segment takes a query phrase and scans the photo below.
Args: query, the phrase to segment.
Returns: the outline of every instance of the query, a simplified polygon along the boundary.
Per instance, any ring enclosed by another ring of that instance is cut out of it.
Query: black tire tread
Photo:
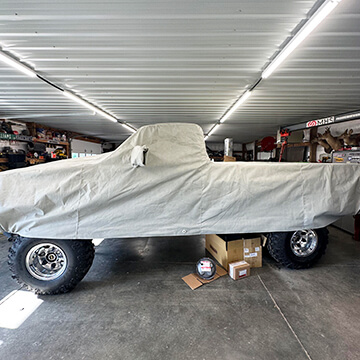
[[[288,232],[282,232],[272,233],[268,234],[267,246],[269,253],[276,261],[280,263],[284,266],[291,269],[304,269],[309,268],[312,266],[325,254],[328,243],[328,236],[329,232],[327,228],[317,229],[322,232],[322,244],[319,248],[319,250],[315,257],[311,261],[299,263],[292,261],[288,256],[284,250],[284,243],[288,235]]]
[[[23,281],[16,270],[16,258],[20,249],[22,244],[29,239],[17,236],[14,240],[8,254],[8,263],[13,280],[14,279],[25,289],[32,291],[39,295],[55,295],[69,292],[75,288],[78,283],[82,280],[89,270],[93,261],[95,253],[95,249],[91,240],[67,240],[69,243],[72,250],[76,253],[77,263],[73,270],[71,278],[65,283],[53,290],[46,290],[31,286]]]

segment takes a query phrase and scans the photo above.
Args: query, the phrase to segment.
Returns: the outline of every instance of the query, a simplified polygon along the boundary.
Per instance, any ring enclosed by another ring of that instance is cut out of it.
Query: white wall
[[[102,152],[102,148],[101,144],[85,141],[74,139],[73,139],[71,143],[71,147],[72,157],[74,153],[75,154],[86,154],[86,156],[90,156],[93,154],[101,154]]]

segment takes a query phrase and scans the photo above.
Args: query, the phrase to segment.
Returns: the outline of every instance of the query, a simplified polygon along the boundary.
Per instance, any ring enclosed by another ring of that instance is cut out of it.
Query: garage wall
[[[351,121],[329,125],[331,133],[335,137],[340,135],[347,129],[353,129],[354,133],[359,134],[360,132],[360,120],[355,120]],[[319,160],[321,154],[325,154],[324,148],[320,146],[317,147],[316,159]],[[327,126],[322,126],[318,128],[318,133],[324,133]]]
[[[102,145],[100,144],[85,141],[74,139],[71,143],[71,147],[72,157],[77,157],[90,156],[100,154],[102,153]]]
[[[353,129],[354,133],[360,133],[360,120],[353,120],[355,121],[350,121],[337,124],[330,125],[331,132],[333,136],[338,136],[342,134],[346,129]],[[354,220],[353,216],[346,216],[335,222],[334,225],[353,234],[354,234]],[[321,153],[325,153],[323,148],[319,145],[317,148],[317,159],[319,159]],[[325,131],[326,125],[318,128],[318,133],[322,133]]]
[[[16,141],[0,140],[0,150],[1,150],[5,147],[12,147],[10,148],[14,151],[25,150],[23,151],[27,152],[27,143],[23,142]]]
[[[27,152],[27,143],[18,141],[0,140],[0,151],[5,147],[10,147],[14,151],[25,150],[23,151]],[[26,130],[26,125],[23,123],[18,122],[14,121],[10,121],[12,129],[15,133],[16,134],[21,134],[23,130]]]
[[[332,135],[334,136],[338,136],[342,134],[346,129],[353,129],[354,133],[360,133],[360,120],[352,120],[354,121],[349,121],[345,122],[332,124],[327,126],[321,126],[318,128],[318,132],[321,133],[325,132],[326,127],[330,127]]]
[[[224,142],[220,143],[206,143],[206,144],[211,150],[218,151],[224,151]],[[233,143],[233,150],[236,151],[242,151],[242,144],[237,143]]]

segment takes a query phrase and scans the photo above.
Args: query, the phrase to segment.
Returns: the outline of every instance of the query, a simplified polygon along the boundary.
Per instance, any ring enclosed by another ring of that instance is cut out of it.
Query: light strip
[[[115,123],[119,123],[118,119],[87,101],[72,93],[66,90],[64,90],[50,81],[43,77],[44,76],[39,75],[28,66],[22,63],[18,60],[8,55],[1,50],[0,51],[0,61],[1,61],[21,71],[25,74],[33,78],[37,77],[41,80],[61,91],[65,96],[83,106]],[[132,132],[136,132],[137,129],[125,123],[121,123],[123,127]]]
[[[37,77],[37,74],[29,67],[23,64],[19,61],[15,59],[1,51],[0,52],[0,61],[1,61],[24,73],[25,74],[33,78]]]
[[[220,119],[219,122],[214,125],[206,135],[205,134],[204,140],[207,141],[210,136],[217,130],[220,125],[221,124],[229,118],[234,111],[249,98],[251,94],[251,90],[247,90],[231,107]]]
[[[101,115],[111,121],[116,123],[118,122],[117,118],[116,118],[113,116],[107,113],[100,109],[96,112],[100,115]]]
[[[344,120],[355,119],[360,118],[360,112],[356,113],[354,113],[346,115],[336,116],[336,121],[340,121]]]
[[[65,96],[72,100],[89,109],[97,113],[99,110],[98,108],[77,96],[65,90],[64,89],[63,93]]]
[[[63,94],[67,97],[87,108],[104,117],[113,122],[118,123],[118,119],[104,111],[85,100],[84,100],[78,96],[68,91],[64,90]],[[138,130],[137,129],[125,123],[121,123],[122,126],[128,130],[129,130],[134,133]]]
[[[210,136],[219,128],[220,124],[221,123],[216,123],[210,130],[207,135],[208,138]]]
[[[205,136],[205,142],[209,137],[217,129],[219,125],[225,122],[237,109],[237,108],[247,100],[251,94],[251,92],[258,84],[261,80],[269,77],[275,70],[294,50],[333,10],[342,0],[325,0],[323,4],[318,9],[280,52],[262,73],[260,80],[253,85],[250,90],[247,90],[219,120],[211,130]]]
[[[290,41],[267,67],[262,74],[262,78],[265,79],[269,77],[275,70],[295,49],[335,8],[342,0],[328,0],[323,3],[320,7],[314,14],[294,36]]]
[[[220,123],[222,123],[227,120],[236,109],[250,97],[251,93],[251,91],[247,90],[234,104],[220,119]]]
[[[83,106],[101,115],[109,120],[117,123],[119,121],[114,117],[107,113],[88,102],[73,94],[65,90],[64,89],[63,93],[65,96]]]
[[[134,133],[138,130],[137,129],[125,123],[122,123],[121,125],[128,130],[129,130]]]

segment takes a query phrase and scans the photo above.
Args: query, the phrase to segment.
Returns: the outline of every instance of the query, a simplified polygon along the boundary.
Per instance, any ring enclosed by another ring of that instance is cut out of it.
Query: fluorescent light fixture
[[[80,104],[89,109],[115,123],[119,123],[118,119],[97,107],[93,105],[87,101],[82,99],[78,96],[68,91],[64,90],[63,92],[65,96]],[[122,126],[128,130],[129,130],[134,133],[138,130],[137,129],[126,123],[121,123]]]
[[[118,122],[117,118],[116,118],[113,116],[99,109],[97,112],[99,114],[111,121],[116,123]]]
[[[63,91],[63,94],[70,99],[91,110],[97,113],[98,113],[99,109],[97,108],[93,105],[84,100],[77,96],[67,91]]]
[[[354,113],[346,115],[338,116],[336,116],[336,120],[339,121],[353,119],[360,118],[360,112],[356,113]]]
[[[129,125],[125,123],[122,123],[122,126],[128,130],[129,130],[134,133],[137,131],[136,129]]]
[[[326,0],[304,25],[294,36],[290,41],[280,52],[275,58],[267,67],[262,74],[262,78],[266,79],[270,76],[277,67],[285,60],[304,39],[325,19],[342,0]]]
[[[220,124],[221,123],[216,123],[210,130],[207,135],[208,138],[210,136],[219,128]]]
[[[114,122],[118,122],[118,120],[114,117],[88,102],[82,99],[76,95],[68,91],[64,90],[63,93],[65,96],[83,106],[100,115],[101,115],[109,120]]]
[[[220,119],[220,123],[222,123],[228,119],[236,109],[250,97],[251,93],[251,91],[247,90],[233,105]]]
[[[60,88],[51,82],[39,75],[29,67],[23,64],[18,60],[8,55],[0,50],[0,61],[1,61],[21,71],[27,75],[34,78],[38,76],[42,80],[50,85],[55,87],[59,90],[61,90],[66,97],[72,100],[94,112],[98,114],[115,123],[118,123],[118,119],[114,116],[113,116],[101,109],[87,101],[72,93],[66,90]],[[125,123],[122,123],[123,127],[130,131],[136,133],[137,129]]]
[[[207,141],[209,137],[210,136],[206,135],[205,134],[204,141]]]
[[[37,74],[29,67],[25,65],[18,60],[15,59],[1,51],[0,52],[0,61],[1,61],[24,73],[25,74],[33,78],[37,77]]]

